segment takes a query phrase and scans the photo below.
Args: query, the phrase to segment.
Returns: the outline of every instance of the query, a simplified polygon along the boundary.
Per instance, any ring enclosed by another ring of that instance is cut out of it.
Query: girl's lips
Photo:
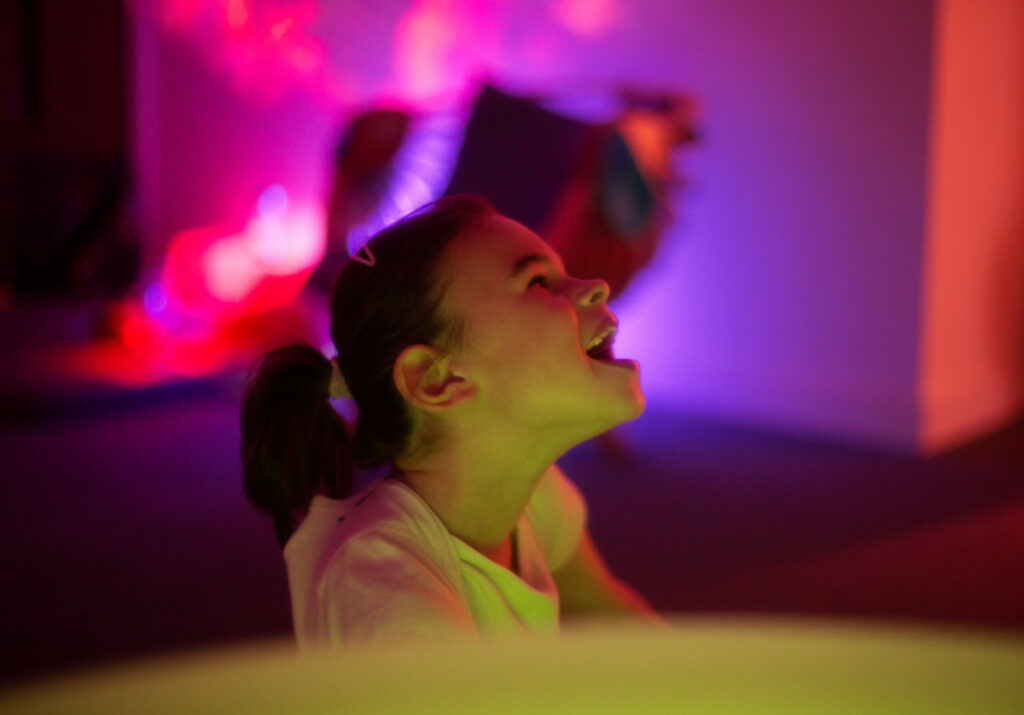
[[[588,358],[595,362],[612,366],[625,368],[634,371],[639,371],[639,365],[637,361],[629,359],[617,359],[613,358],[605,359]]]

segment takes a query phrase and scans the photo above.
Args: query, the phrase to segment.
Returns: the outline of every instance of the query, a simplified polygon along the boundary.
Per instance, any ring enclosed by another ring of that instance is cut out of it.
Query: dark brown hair
[[[413,419],[410,407],[394,385],[393,364],[403,349],[412,344],[428,344],[452,351],[462,343],[464,326],[459,317],[447,315],[441,310],[449,282],[440,259],[450,242],[495,212],[489,203],[474,196],[453,196],[431,203],[375,235],[367,244],[376,262],[371,266],[349,259],[336,279],[331,296],[331,334],[341,371],[359,412],[354,427],[350,427],[327,400],[332,364],[319,350],[302,343],[287,345],[263,355],[256,365],[244,399],[242,411],[242,452],[245,492],[250,502],[271,515],[282,547],[294,530],[296,517],[307,511],[310,500],[318,492],[332,498],[344,498],[352,492],[354,467],[373,468],[389,463],[407,451],[412,436]]]

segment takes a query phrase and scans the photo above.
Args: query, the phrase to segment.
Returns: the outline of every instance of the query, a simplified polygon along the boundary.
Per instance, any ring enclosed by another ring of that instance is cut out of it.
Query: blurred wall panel
[[[920,442],[925,451],[935,451],[1001,424],[1024,406],[1024,3],[1019,0],[942,0],[938,3],[934,62],[929,185],[920,394],[922,412]]]

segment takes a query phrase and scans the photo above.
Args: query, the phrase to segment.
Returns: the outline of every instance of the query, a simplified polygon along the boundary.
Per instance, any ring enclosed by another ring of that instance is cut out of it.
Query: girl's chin
[[[618,396],[614,410],[614,424],[618,425],[627,423],[637,419],[643,414],[646,408],[646,399],[639,387],[637,385],[634,389],[629,389],[627,393]]]
[[[633,405],[634,409],[631,417],[625,421],[630,421],[638,418],[645,412],[646,406],[646,400],[641,390],[637,389]]]

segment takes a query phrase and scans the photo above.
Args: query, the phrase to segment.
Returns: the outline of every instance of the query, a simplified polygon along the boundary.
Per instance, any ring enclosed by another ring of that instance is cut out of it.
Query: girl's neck
[[[524,511],[540,479],[559,457],[580,440],[567,439],[558,429],[521,428],[476,419],[468,423],[473,426],[448,431],[450,438],[445,449],[426,455],[395,461],[395,477],[415,491],[430,507],[453,535],[489,558],[510,563],[510,534]]]
[[[512,533],[546,467],[521,479],[502,479],[500,474],[492,473],[485,478],[458,477],[452,473],[423,470],[397,470],[393,476],[417,493],[427,504],[452,534],[491,560],[507,568],[512,566]]]

